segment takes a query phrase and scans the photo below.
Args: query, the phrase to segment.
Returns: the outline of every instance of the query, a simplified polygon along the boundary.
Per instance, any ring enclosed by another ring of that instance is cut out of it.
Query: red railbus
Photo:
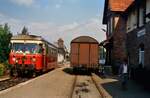
[[[9,57],[9,62],[12,66],[11,71],[11,76],[23,76],[27,75],[32,76],[38,73],[44,72],[57,67],[57,47],[54,45],[43,39],[42,37],[33,35],[25,35],[19,34],[21,35],[13,36],[11,39],[11,51]]]

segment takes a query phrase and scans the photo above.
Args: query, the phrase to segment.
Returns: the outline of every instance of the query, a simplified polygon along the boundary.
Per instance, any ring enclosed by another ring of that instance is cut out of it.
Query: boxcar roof
[[[71,43],[94,43],[99,44],[97,40],[91,37],[87,36],[81,36],[79,37],[78,37],[72,40]]]

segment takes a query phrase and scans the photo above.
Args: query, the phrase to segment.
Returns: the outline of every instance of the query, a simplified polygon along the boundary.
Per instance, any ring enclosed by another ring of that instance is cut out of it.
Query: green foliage
[[[27,35],[28,35],[28,29],[24,26],[23,30],[22,28],[22,33],[20,34]]]
[[[5,65],[5,69],[8,70],[12,68],[12,65],[8,63],[10,62],[7,61],[3,63]]]
[[[0,64],[0,75],[1,77],[4,73],[4,68],[5,68],[3,64]]]
[[[10,50],[9,43],[10,45],[10,40],[12,36],[11,31],[10,33],[10,29],[8,25],[8,24],[3,25],[5,26],[0,25],[0,63],[2,63],[8,60]]]

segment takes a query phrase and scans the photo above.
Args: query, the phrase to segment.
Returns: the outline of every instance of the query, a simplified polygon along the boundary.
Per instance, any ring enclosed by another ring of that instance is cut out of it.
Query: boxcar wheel
[[[76,73],[77,72],[77,68],[74,68],[73,66],[73,73]]]

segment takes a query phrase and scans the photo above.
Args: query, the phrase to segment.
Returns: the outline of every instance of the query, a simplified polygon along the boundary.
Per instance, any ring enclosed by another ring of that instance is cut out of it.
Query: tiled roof
[[[109,17],[107,17],[109,12],[111,11],[118,12],[124,12],[130,7],[132,3],[134,3],[135,0],[105,0],[105,3],[103,17],[103,24],[106,24],[107,22],[107,18]]]
[[[133,2],[135,0],[109,0],[109,7],[111,11],[121,11],[121,12],[126,10]]]

